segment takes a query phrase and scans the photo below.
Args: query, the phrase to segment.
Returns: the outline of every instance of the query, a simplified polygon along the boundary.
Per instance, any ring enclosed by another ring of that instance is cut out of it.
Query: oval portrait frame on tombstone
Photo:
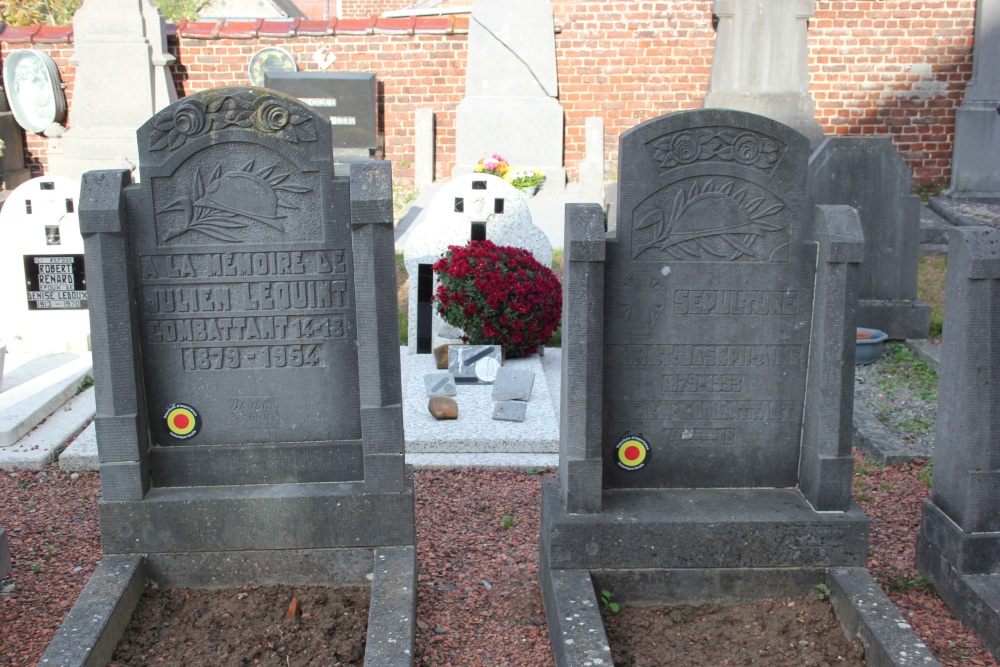
[[[53,122],[62,122],[65,118],[67,106],[56,63],[47,54],[31,49],[20,49],[10,52],[4,63],[3,82],[7,98],[15,119],[22,128],[38,134],[44,132]]]
[[[261,49],[251,57],[248,68],[249,78],[253,86],[264,86],[264,75],[265,71],[290,72],[298,71],[297,63],[291,53],[284,49],[272,46]]]

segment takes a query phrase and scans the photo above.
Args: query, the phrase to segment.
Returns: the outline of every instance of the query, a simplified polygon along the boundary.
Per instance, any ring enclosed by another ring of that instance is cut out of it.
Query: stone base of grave
[[[567,514],[555,480],[548,480],[543,487],[541,547],[553,568],[562,569],[783,568],[863,567],[867,559],[869,521],[862,511],[854,505],[847,512],[815,512],[797,489],[623,489],[603,491],[601,514]]]
[[[564,512],[555,481],[544,483],[539,575],[556,667],[613,663],[601,616],[597,590],[608,589],[619,604],[736,604],[811,593],[820,582],[830,587],[832,606],[847,637],[861,639],[870,665],[939,664],[863,567],[867,555],[868,519],[855,506],[845,513],[815,513],[797,490],[648,490],[604,491],[601,515],[569,515]]]
[[[881,330],[887,334],[890,339],[899,340],[927,338],[929,332],[931,309],[930,305],[920,300],[862,300],[858,301],[857,322],[859,326]]]
[[[815,512],[795,489],[726,489],[604,490],[601,514],[567,514],[555,479],[544,482],[540,547],[540,578],[557,666],[612,663],[595,590],[612,590],[616,601],[627,604],[682,604],[739,603],[809,593],[820,582],[834,589],[832,569],[862,572],[868,549],[868,518],[855,506],[845,513]],[[843,606],[853,611],[839,615],[845,628],[865,627],[851,636],[876,635],[873,624],[883,631],[901,631],[894,622],[881,619],[890,610],[898,616],[888,599],[880,599],[866,611],[862,599],[882,593],[870,578],[858,584],[855,572],[848,586],[857,589]],[[890,640],[912,652],[920,643],[907,625],[908,633]],[[869,664],[897,665],[893,661]],[[863,622],[856,620],[867,615],[873,617]],[[885,641],[870,640],[881,647]]]
[[[963,531],[930,501],[925,501],[920,532],[917,540],[915,558],[918,569],[933,582],[938,593],[957,618],[974,632],[993,655],[1000,660],[1000,533],[969,534]]]
[[[64,667],[108,664],[147,585],[221,588],[250,583],[265,585],[365,585],[371,587],[365,657],[365,667],[409,667],[413,661],[416,614],[416,551],[413,545],[369,548],[271,552],[233,552],[229,554],[110,555],[103,558],[43,656],[40,664],[60,665]],[[201,584],[179,583],[176,574],[186,572],[179,580],[199,580]]]
[[[170,554],[217,551],[220,544],[228,545],[225,554],[259,550],[320,549],[391,546],[415,543],[412,476],[408,476],[407,490],[402,493],[365,492],[363,482],[290,484],[267,484],[236,486],[152,488],[141,501],[102,501],[99,505],[102,545],[105,554]],[[300,520],[305,516],[311,517],[307,525]],[[107,466],[101,466],[103,482]]]
[[[919,664],[933,667],[940,665],[864,567],[791,569],[589,571],[584,569],[555,570],[549,567],[543,550],[540,562],[540,582],[556,667],[574,667],[580,665],[614,665],[600,610],[597,590],[613,591],[614,600],[620,604],[743,604],[770,598],[806,595],[816,592],[816,585],[823,583],[829,588],[832,607],[844,633],[850,639],[859,638],[864,646],[866,664],[887,667]],[[643,589],[639,597],[632,597],[638,579],[651,589]]]

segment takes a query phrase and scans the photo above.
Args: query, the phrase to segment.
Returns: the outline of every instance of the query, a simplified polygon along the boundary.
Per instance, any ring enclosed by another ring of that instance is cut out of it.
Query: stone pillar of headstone
[[[563,163],[563,109],[558,99],[553,10],[548,0],[511,0],[507,2],[480,0],[473,7],[469,30],[466,96],[457,108],[455,175],[469,173],[480,158],[498,153],[513,163],[541,168],[547,176],[545,189],[562,191],[566,179]]]
[[[0,525],[0,579],[5,578],[7,573],[11,567],[11,556],[9,544],[5,528]]]
[[[819,253],[814,299],[807,393],[820,399],[807,401],[804,412],[799,476],[802,492],[816,511],[846,511],[850,508],[853,475],[852,440],[852,411],[854,392],[854,366],[856,331],[855,317],[860,267],[866,245],[857,211],[849,206],[817,206],[815,224]]]
[[[714,0],[713,12],[717,20],[717,33],[708,91],[702,104],[706,108],[726,108],[742,110],[772,118],[792,127],[807,136],[814,147],[822,140],[823,132],[815,117],[815,103],[809,93],[807,22],[814,13],[814,0]]]
[[[360,383],[360,403],[365,490],[372,492],[401,492],[406,488],[400,364],[399,354],[392,354],[398,347],[398,308],[395,289],[395,275],[391,165],[388,161],[369,162],[351,165],[351,181],[352,237],[355,266],[356,315],[359,329],[371,335],[358,337],[358,367],[367,380]]]
[[[414,162],[414,186],[419,189],[427,187],[433,183],[435,179],[435,119],[433,110],[428,108],[420,108],[415,111],[415,139]]]
[[[920,210],[919,197],[910,194],[911,174],[889,137],[832,137],[824,140],[810,158],[810,193],[815,204],[848,205],[858,210],[865,238],[864,253],[858,289],[858,325],[883,331],[892,339],[912,339],[927,338],[931,307],[917,298],[918,278]]]
[[[958,227],[953,232],[949,244],[944,336],[936,427],[932,495],[925,501],[915,560],[920,570],[932,579],[941,597],[955,612],[957,617],[971,627],[994,655],[1000,657],[1000,410],[1000,299],[1000,231],[985,227]]]
[[[138,327],[133,305],[136,299],[135,286],[123,269],[128,266],[128,235],[122,203],[124,189],[131,181],[128,170],[109,170],[85,174],[81,189],[81,231],[90,268],[88,278],[95,384],[101,389],[95,392],[96,408],[95,425],[98,439],[103,502],[141,501],[149,489],[149,432],[139,352]]]
[[[9,108],[4,90],[0,86],[0,191],[7,191],[12,190],[22,183],[30,179],[30,170],[25,167],[23,145],[23,131],[17,123]],[[2,205],[2,195],[0,195],[0,205]]]
[[[165,28],[162,17],[150,0],[87,0],[76,13],[73,20],[75,52],[71,62],[76,68],[73,101],[70,109],[71,127],[61,137],[49,139],[49,172],[79,179],[88,170],[116,168],[134,169],[139,160],[135,132],[152,114],[178,99],[168,66],[174,59],[167,51]]]
[[[563,282],[563,326],[561,402],[560,453],[559,476],[563,503],[569,513],[595,513],[601,511],[601,489],[602,467],[601,453],[603,378],[603,335],[605,242],[603,208],[594,205],[570,204],[566,208],[565,225],[566,233],[565,278]]]
[[[962,103],[956,115],[951,187],[953,196],[1000,198],[1000,172],[997,168],[997,156],[1000,152],[1000,115],[996,112],[1000,102],[1000,0],[977,0],[976,5],[972,76],[966,86]]]
[[[598,203],[603,207],[605,202],[604,154],[605,148],[603,119],[599,117],[590,117],[585,120],[585,160],[579,164],[580,201]]]

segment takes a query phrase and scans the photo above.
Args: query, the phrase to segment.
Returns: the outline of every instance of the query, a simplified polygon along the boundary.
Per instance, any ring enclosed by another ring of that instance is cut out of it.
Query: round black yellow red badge
[[[615,456],[617,465],[622,469],[630,472],[639,470],[643,468],[649,460],[650,456],[650,448],[648,443],[643,437],[635,435],[626,435],[617,444],[615,448]]]
[[[164,413],[164,418],[168,432],[173,438],[180,439],[188,439],[194,437],[200,429],[201,423],[198,413],[192,406],[180,403],[176,403],[169,406]]]

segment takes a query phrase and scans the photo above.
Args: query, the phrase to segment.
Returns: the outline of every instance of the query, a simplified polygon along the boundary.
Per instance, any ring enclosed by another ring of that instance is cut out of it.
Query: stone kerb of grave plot
[[[408,238],[404,252],[404,260],[409,279],[408,324],[408,346],[410,353],[430,353],[437,345],[461,342],[462,331],[449,325],[438,314],[432,303],[437,284],[431,266],[447,252],[449,246],[465,246],[472,240],[489,240],[500,246],[512,246],[526,249],[544,266],[552,268],[552,245],[545,233],[533,223],[529,207],[521,192],[499,177],[489,174],[466,174],[454,178],[439,191],[429,205],[424,223],[414,229]]]
[[[412,479],[404,463],[389,163],[363,162],[352,167],[350,178],[334,177],[328,122],[292,98],[259,88],[232,87],[204,91],[165,108],[139,129],[141,184],[131,184],[127,171],[89,172],[83,180],[81,219],[88,263],[97,394],[97,427],[102,493],[99,511],[104,559],[46,653],[46,664],[106,663],[146,581],[173,587],[224,587],[251,583],[293,585],[372,585],[366,665],[411,665],[415,606],[415,560]]]
[[[810,192],[815,204],[843,204],[855,208],[860,217],[865,239],[865,254],[861,267],[857,321],[860,326],[882,330],[892,339],[919,339],[928,337],[931,307],[917,298],[920,222],[920,204],[918,196],[910,194],[911,174],[889,137],[835,137],[825,139],[810,158]]]
[[[998,414],[1000,374],[1000,231],[987,227],[961,227],[951,233],[945,307],[945,342],[942,355],[939,407],[935,435],[936,442],[949,445],[935,450],[932,496],[925,502],[916,552],[917,566],[933,581],[942,598],[961,620],[976,633],[990,652],[1000,658],[1000,471],[1000,420]]]
[[[46,176],[28,180],[11,192],[0,211],[0,230],[4,238],[0,251],[0,337],[14,350],[31,353],[87,352],[90,346],[90,329],[83,241],[80,231],[77,208],[80,184],[72,179],[60,176]]]
[[[699,110],[660,117],[637,126],[621,136],[617,231],[606,236],[600,206],[574,204],[567,207],[559,477],[544,484],[539,573],[557,665],[612,664],[594,590],[608,588],[619,602],[678,604],[741,602],[803,594],[823,581],[837,594],[840,620],[847,633],[861,637],[874,664],[895,664],[907,654],[934,660],[865,571],[869,519],[851,502],[851,417],[857,284],[864,243],[857,212],[846,206],[811,207],[807,187],[808,138],[769,118],[732,110]]]

